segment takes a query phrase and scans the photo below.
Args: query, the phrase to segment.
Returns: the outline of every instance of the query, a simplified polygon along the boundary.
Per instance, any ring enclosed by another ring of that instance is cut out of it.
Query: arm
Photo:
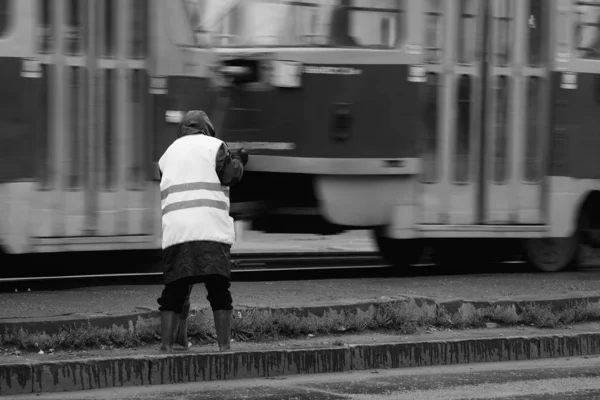
[[[222,185],[228,186],[232,186],[238,183],[243,176],[244,168],[242,161],[236,157],[232,157],[231,153],[225,143],[223,143],[218,152],[216,158],[216,171]]]
[[[154,174],[152,178],[153,181],[158,181],[159,183],[162,179],[162,172],[158,163],[155,164]]]

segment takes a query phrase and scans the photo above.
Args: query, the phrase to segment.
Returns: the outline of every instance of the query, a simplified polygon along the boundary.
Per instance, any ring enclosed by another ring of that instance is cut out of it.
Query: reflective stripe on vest
[[[224,187],[220,183],[208,182],[195,182],[193,183],[188,183],[173,185],[161,191],[161,196],[162,214],[163,216],[170,212],[180,210],[203,207],[210,207],[229,212],[229,205],[227,201],[216,199],[199,198],[169,202],[168,197],[173,194],[180,193],[199,191],[206,191],[218,193],[229,199],[229,189]],[[195,196],[192,194],[193,197],[206,197],[204,196]]]

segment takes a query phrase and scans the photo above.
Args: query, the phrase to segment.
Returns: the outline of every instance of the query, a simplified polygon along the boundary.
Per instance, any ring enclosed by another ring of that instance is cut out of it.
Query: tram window
[[[540,66],[546,63],[546,41],[545,41],[547,29],[547,10],[548,0],[530,0],[529,3],[528,32],[529,39],[528,56],[528,62],[530,66]]]
[[[497,27],[497,32],[498,36],[494,39],[495,64],[501,66],[505,66],[509,64],[511,59],[511,34],[513,30],[514,6],[514,2],[511,0],[503,0],[498,2],[498,8],[495,16]]]
[[[69,67],[68,74],[69,89],[68,112],[66,118],[69,124],[69,147],[70,170],[68,184],[70,188],[78,188],[82,186],[85,169],[83,163],[85,157],[84,152],[84,137],[86,130],[84,120],[87,112],[86,105],[87,94],[86,90],[87,86],[87,81],[84,68],[79,67]]]
[[[600,0],[589,0],[587,1],[579,1],[575,2],[575,23],[574,41],[576,53],[579,58],[600,60]]]
[[[41,52],[48,52],[52,49],[53,45],[54,37],[54,28],[52,0],[40,0],[39,5],[39,9],[40,41],[39,46]]]
[[[460,0],[459,29],[457,45],[457,62],[463,64],[471,64],[475,59],[475,52],[478,38],[477,33],[477,8],[479,5],[479,0]]]
[[[208,3],[204,0],[183,0],[184,2],[185,10],[187,14],[188,20],[193,30],[201,29],[203,28],[204,6]]]
[[[67,5],[66,25],[67,24],[65,35],[67,41],[66,46],[68,54],[75,55],[82,53],[84,50],[84,43],[86,39],[86,32],[87,10],[88,0],[68,0]]]
[[[81,156],[79,149],[79,144],[80,138],[78,130],[79,102],[82,100],[79,95],[79,87],[80,83],[78,73],[78,67],[69,67],[68,72],[68,80],[69,86],[67,114],[66,116],[69,123],[69,129],[68,127],[69,137],[68,143],[69,145],[69,158],[70,162],[69,167],[69,173],[68,184],[70,188],[75,188],[79,186],[79,160]]]
[[[539,143],[540,131],[539,116],[541,111],[542,91],[543,87],[541,78],[537,77],[529,77],[527,84],[527,94],[528,96],[526,118],[527,130],[526,128],[525,159],[525,180],[529,182],[535,182],[539,180],[540,176],[540,159]]]
[[[42,189],[47,190],[51,189],[52,171],[52,153],[51,149],[52,141],[52,115],[51,108],[52,102],[50,90],[55,71],[55,66],[51,64],[41,64],[42,71],[40,93],[39,97],[40,121],[38,126],[39,164],[39,176]]]
[[[381,35],[380,40],[381,44],[386,47],[390,47],[391,42],[390,40],[391,36],[390,25],[390,19],[386,18],[385,18],[381,20],[380,35]]]
[[[356,41],[356,46],[363,47],[395,48],[397,44],[404,34],[403,30],[404,26],[402,8],[403,2],[399,0],[355,0],[354,2],[348,1],[346,6],[342,0],[340,6],[334,8],[331,20],[332,27],[331,34],[333,34],[334,23],[336,22],[336,13],[341,12],[342,16],[344,12],[344,7],[347,7],[349,20],[349,25],[347,29],[347,34]],[[375,28],[384,20],[388,21],[390,28],[389,37],[383,38],[379,38],[373,34]],[[340,24],[339,27],[343,32],[344,24]],[[333,40],[333,35],[329,37]]]
[[[471,76],[467,75],[461,75],[457,82],[458,86],[457,91],[457,112],[458,116],[456,120],[455,141],[454,180],[457,182],[469,182],[469,170],[471,147],[471,117],[472,87]]]
[[[198,12],[207,16],[201,25],[212,32],[216,46],[281,46],[300,47],[306,46],[379,48],[384,49],[397,48],[405,37],[404,8],[404,0],[298,0],[294,1],[280,0],[253,0],[233,1],[207,0],[198,5],[192,0],[187,0],[188,15],[193,26],[197,26]],[[221,20],[210,21],[210,16],[225,14]]]
[[[494,101],[495,109],[495,143],[494,148],[495,152],[494,157],[494,181],[497,183],[503,183],[507,178],[508,169],[507,166],[507,153],[509,125],[509,94],[510,90],[509,83],[509,78],[506,76],[496,76],[495,97]]]
[[[104,179],[103,182],[105,189],[111,189],[115,182],[116,175],[115,152],[114,106],[116,99],[115,95],[116,93],[115,88],[117,75],[113,69],[106,69],[104,72],[104,105],[103,109],[104,113],[100,116],[103,121],[103,164]]]
[[[12,8],[12,0],[0,0],[0,37],[5,35],[9,28],[10,22],[10,16]]]
[[[428,63],[436,63],[441,62],[442,58],[443,38],[443,12],[441,0],[428,0],[427,3],[428,8],[426,12],[425,43],[426,58]]]
[[[571,18],[571,14],[570,10],[566,9],[560,9],[556,11],[556,40],[559,47],[563,48],[569,46],[569,42],[570,40],[569,36],[571,32],[571,28],[566,21],[567,21]],[[573,36],[573,40],[577,40],[576,36],[577,35]],[[572,16],[575,20],[576,15]]]
[[[149,0],[134,0],[132,3],[132,23],[131,25],[133,29],[131,40],[132,40],[131,47],[132,58],[137,59],[141,59],[146,57],[148,49],[149,31],[149,21],[150,17],[149,12]]]
[[[243,41],[241,39],[243,34],[242,27],[243,23],[242,14],[243,9],[239,3],[230,10],[228,10],[226,15],[218,25],[216,31],[213,32],[217,37],[216,46],[225,46],[223,47],[242,45]],[[226,6],[228,5],[225,3],[221,3],[218,7],[216,4],[211,8],[220,8],[221,5]],[[210,10],[215,13],[222,10],[214,10],[210,9],[206,11],[208,15]]]
[[[100,48],[101,55],[104,57],[113,57],[116,52],[116,44],[115,40],[117,36],[117,8],[116,0],[103,0],[102,9],[102,20],[101,27],[103,34],[99,36],[102,41]]]
[[[423,161],[424,167],[423,178],[424,182],[431,183],[435,182],[438,177],[438,170],[439,166],[438,157],[438,146],[439,140],[438,133],[438,123],[439,103],[438,99],[439,81],[439,75],[435,73],[428,73],[427,78],[427,82],[424,89],[424,99],[423,103],[424,108],[423,119],[424,130],[423,151]]]
[[[134,144],[131,148],[131,153],[129,157],[130,161],[130,171],[129,178],[131,183],[135,188],[144,180],[145,152],[147,146],[143,145],[147,139],[145,136],[146,130],[144,124],[145,119],[146,102],[148,90],[149,79],[145,70],[136,69],[132,71],[131,82],[131,108],[133,121],[135,121],[132,126],[132,139]]]

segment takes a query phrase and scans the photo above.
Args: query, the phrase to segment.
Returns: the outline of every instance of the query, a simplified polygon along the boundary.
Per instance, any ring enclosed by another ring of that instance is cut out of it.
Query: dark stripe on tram
[[[193,208],[209,207],[226,211],[229,211],[229,208],[226,202],[216,200],[202,199],[197,200],[183,201],[170,204],[161,211],[163,216],[173,211],[182,210]]]

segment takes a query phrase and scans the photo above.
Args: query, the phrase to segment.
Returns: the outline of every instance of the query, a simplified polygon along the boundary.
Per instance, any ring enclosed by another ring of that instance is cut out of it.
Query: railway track
[[[288,275],[294,273],[307,273],[311,275],[315,273],[325,273],[336,270],[380,269],[389,267],[377,253],[372,252],[334,253],[255,254],[233,255],[233,264],[232,271],[233,279],[246,278],[250,275],[257,275],[257,279],[264,279],[266,274]],[[117,284],[121,285],[132,284],[149,284],[161,282],[162,274],[159,263],[156,265],[149,267],[149,271],[135,272],[126,271],[105,273],[101,272],[81,274],[75,273],[61,274],[61,273],[36,276],[9,276],[0,277],[0,291],[41,290],[58,289],[76,286],[93,286]]]
[[[349,277],[395,275],[397,271],[390,267],[377,252],[339,252],[315,253],[279,253],[233,254],[232,280],[274,280],[317,279],[337,277]],[[114,264],[108,273],[106,268],[96,271],[87,269],[88,273],[75,273],[82,269],[67,268],[63,271],[57,271],[53,268],[44,268],[45,271],[55,271],[51,274],[32,274],[25,276],[14,275],[8,276],[0,276],[0,292],[56,290],[78,287],[121,285],[159,284],[163,282],[160,259],[150,259],[147,266],[143,260],[136,267],[117,269]],[[525,272],[521,260],[501,262],[498,268],[465,271],[440,266],[434,263],[419,264],[401,272],[403,276],[424,276],[498,272]],[[579,272],[600,269],[600,255],[597,251],[594,257],[584,257],[588,260],[578,268]],[[39,264],[57,265],[62,258],[47,261],[49,256],[40,256]],[[127,265],[118,256],[114,256],[123,265]],[[81,266],[82,260],[70,261]],[[89,255],[82,255],[84,261],[89,258]],[[146,265],[140,272],[140,265]]]

